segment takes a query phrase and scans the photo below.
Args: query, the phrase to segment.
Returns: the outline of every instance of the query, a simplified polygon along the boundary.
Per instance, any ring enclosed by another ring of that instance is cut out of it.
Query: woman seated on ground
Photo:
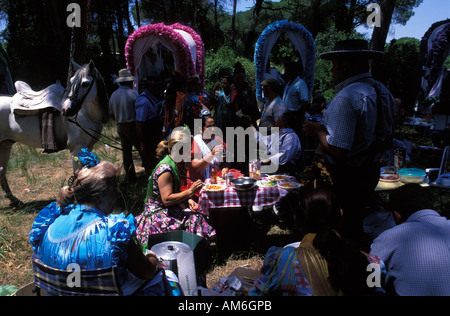
[[[117,266],[119,270],[119,280],[124,295],[131,295],[142,286],[145,287],[137,294],[142,295],[165,295],[162,272],[158,270],[158,260],[154,255],[144,256],[134,240],[136,228],[136,223],[133,215],[112,214],[113,206],[119,196],[118,189],[118,177],[119,168],[112,163],[105,161],[89,168],[84,167],[76,174],[72,185],[62,188],[57,197],[57,202],[52,203],[43,209],[36,218],[30,233],[30,242],[34,252],[43,263],[54,268],[66,270],[69,264],[78,263],[83,271]]]
[[[202,181],[199,180],[193,183],[189,189],[180,193],[181,183],[181,176],[185,171],[185,162],[181,160],[179,155],[183,155],[183,153],[177,151],[184,147],[183,142],[189,147],[190,137],[190,132],[183,128],[179,128],[174,130],[167,141],[160,142],[157,149],[157,159],[163,158],[155,168],[149,179],[147,190],[147,196],[143,213],[136,218],[138,223],[137,236],[143,248],[146,249],[149,235],[167,232],[177,230],[184,230],[190,233],[206,238],[211,237],[215,235],[215,231],[210,225],[206,216],[197,212],[198,206],[194,199],[194,195],[202,188]],[[182,146],[173,148],[178,143]]]
[[[199,179],[203,181],[211,176],[212,170],[215,167],[216,172],[220,170],[223,159],[222,155],[226,147],[221,137],[214,134],[216,131],[213,118],[208,115],[204,115],[202,118],[202,130],[194,136],[192,143],[191,154],[191,162],[188,169],[188,178]],[[219,176],[222,174],[219,171]]]
[[[376,256],[369,256],[350,246],[342,239],[335,229],[341,215],[341,210],[333,193],[328,187],[307,191],[303,197],[299,194],[291,194],[287,196],[290,200],[283,211],[285,215],[289,214],[295,224],[304,235],[299,247],[287,247],[283,248],[271,247],[266,254],[260,277],[255,283],[255,287],[250,293],[251,295],[266,296],[278,295],[291,296],[306,296],[369,295],[371,290],[366,282],[370,274],[366,270],[369,263],[382,263]]]

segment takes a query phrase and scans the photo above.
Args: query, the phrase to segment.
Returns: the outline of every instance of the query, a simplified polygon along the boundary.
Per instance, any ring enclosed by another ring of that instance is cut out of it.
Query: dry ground
[[[72,173],[71,157],[67,151],[49,155],[42,154],[42,150],[34,150],[20,144],[16,144],[13,149],[9,166],[8,178],[12,192],[25,204],[19,208],[9,207],[9,202],[0,192],[0,285],[13,285],[20,287],[33,281],[30,259],[32,251],[28,241],[28,234],[31,228],[35,217],[40,209],[55,199],[56,194],[62,186],[66,184]],[[214,262],[207,276],[207,288],[213,288],[222,277],[228,276],[236,268],[242,266],[257,270],[261,267],[264,253],[269,245],[292,242],[292,234],[275,228],[268,234],[273,238],[267,241],[266,248],[250,249],[246,252],[234,253],[223,263]],[[122,198],[116,207],[118,211],[126,210],[136,215],[142,210],[145,195],[146,181],[143,170],[139,165],[139,158],[136,154],[138,172],[138,181],[131,185],[121,182]],[[111,161],[121,165],[121,153],[99,142],[93,150],[103,160]],[[425,155],[416,153],[412,157],[413,167],[426,168],[439,166],[440,155]],[[445,206],[441,211],[447,211],[450,216],[450,195],[447,191],[443,193],[437,191],[435,200],[437,208]],[[104,130],[108,136],[117,139],[114,128],[110,126]]]
[[[7,285],[15,285],[19,288],[33,281],[32,269],[30,259],[32,251],[28,241],[28,234],[31,229],[35,217],[42,208],[55,199],[56,194],[67,182],[72,173],[72,166],[70,153],[66,151],[51,155],[43,154],[41,150],[34,150],[20,144],[14,144],[8,175],[9,183],[12,191],[17,198],[24,203],[21,207],[11,207],[8,200],[0,193],[0,286]],[[207,287],[214,287],[221,277],[228,276],[236,267],[241,266],[258,270],[262,263],[262,256],[257,253],[242,253],[233,255],[230,259],[220,265],[214,264],[207,276]],[[138,183],[128,186],[123,180],[121,186],[123,197],[116,210],[126,209],[136,215],[143,206],[143,196],[146,185],[142,167],[137,164],[138,176]],[[114,150],[103,145],[97,145],[95,151],[100,157],[121,165],[121,155]]]

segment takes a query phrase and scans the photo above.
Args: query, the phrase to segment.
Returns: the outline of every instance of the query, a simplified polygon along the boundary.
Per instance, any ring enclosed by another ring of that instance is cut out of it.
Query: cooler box
[[[170,232],[150,235],[148,241],[148,249],[150,249],[155,245],[164,242],[171,241],[175,241],[184,243],[190,246],[194,254],[194,259],[196,268],[197,280],[198,285],[206,286],[206,273],[210,267],[212,263],[212,255],[211,251],[209,247],[209,242],[203,238],[199,236],[183,231],[172,231]]]

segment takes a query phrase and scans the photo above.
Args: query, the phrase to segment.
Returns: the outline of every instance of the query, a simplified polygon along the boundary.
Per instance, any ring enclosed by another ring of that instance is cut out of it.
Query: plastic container
[[[422,183],[424,180],[426,176],[426,172],[425,171],[421,169],[411,168],[406,168],[398,171],[398,175],[400,176],[400,180],[404,183]]]
[[[186,296],[192,296],[197,287],[195,264],[193,251],[192,251],[190,246],[184,243],[173,241],[169,241],[154,245],[151,249],[162,262],[167,266],[164,268],[170,270],[175,273],[178,277],[181,288]]]
[[[230,186],[231,186],[233,178],[233,173],[230,172],[226,174],[226,183],[227,187]]]
[[[150,234],[148,241],[148,249],[150,249],[157,244],[170,241],[175,241],[183,243],[188,245],[193,252],[194,256],[196,273],[197,277],[197,285],[206,287],[206,274],[209,270],[213,261],[212,253],[208,242],[203,238],[194,234],[189,233],[184,231],[179,230],[177,231],[172,231],[164,233],[156,234]]]

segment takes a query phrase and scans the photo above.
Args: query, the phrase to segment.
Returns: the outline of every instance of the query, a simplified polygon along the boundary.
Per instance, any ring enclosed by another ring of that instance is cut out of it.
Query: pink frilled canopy
[[[159,44],[165,47],[173,54],[175,69],[179,71],[188,77],[197,76],[201,79],[202,85],[204,88],[205,70],[204,60],[205,58],[205,50],[203,42],[201,38],[192,28],[178,23],[171,25],[166,25],[162,23],[158,23],[141,27],[129,36],[125,49],[125,56],[128,68],[137,79],[134,86],[137,90],[137,84],[147,74],[139,73],[143,70],[141,63],[145,63],[144,56],[149,50],[153,51]],[[157,71],[158,65],[158,60],[153,60],[146,67],[148,72]]]

